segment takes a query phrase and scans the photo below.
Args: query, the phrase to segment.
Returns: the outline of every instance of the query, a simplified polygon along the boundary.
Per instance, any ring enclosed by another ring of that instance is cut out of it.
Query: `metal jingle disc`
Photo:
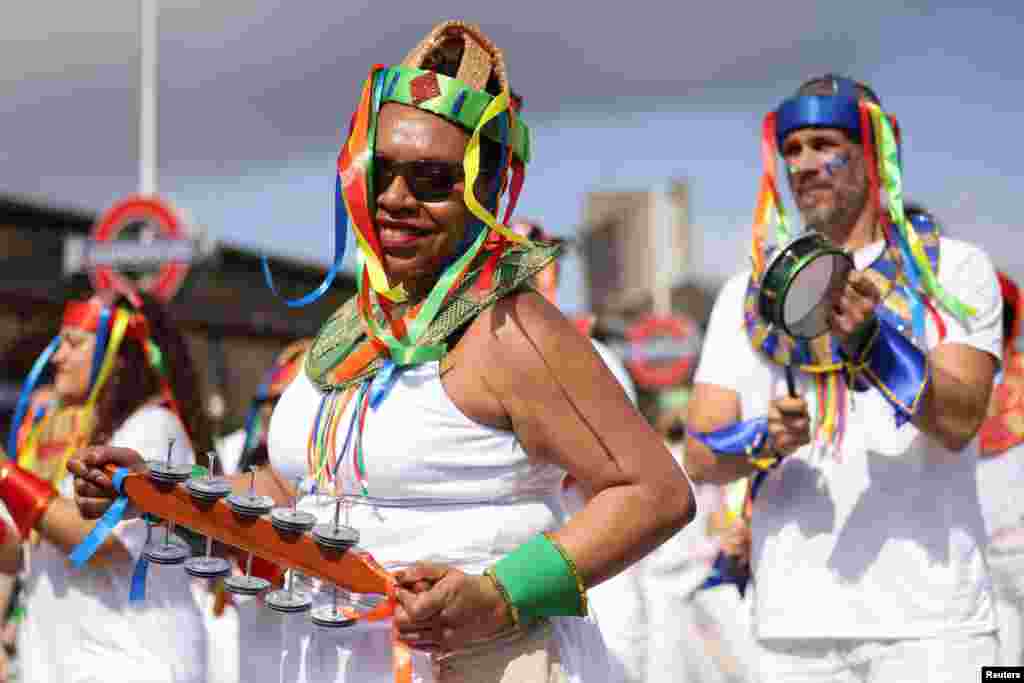
[[[180,478],[168,477],[151,473],[147,476],[151,481],[159,485],[170,487],[173,487],[187,480],[187,478]]]
[[[290,592],[286,589],[278,589],[266,595],[264,600],[267,607],[275,611],[283,613],[296,613],[310,611],[312,604],[312,598],[308,593],[300,592]]]
[[[197,503],[204,505],[212,505],[222,499],[222,496],[210,495],[203,495],[190,491],[190,498]]]
[[[186,483],[186,487],[192,497],[196,498],[203,501],[218,500],[231,494],[231,485],[229,480],[219,477],[209,479],[191,479]]]
[[[234,512],[243,516],[257,517],[268,513],[274,506],[274,502],[272,498],[268,496],[252,496],[240,494],[233,494],[227,497],[227,502]]]
[[[224,588],[229,592],[240,595],[253,596],[262,592],[271,586],[271,582],[260,577],[254,576],[231,576],[224,580]]]
[[[344,612],[341,607],[337,607],[330,605],[323,605],[312,610],[310,618],[313,624],[326,628],[341,628],[354,626],[358,621]]]
[[[353,546],[353,544],[328,542],[314,536],[314,540],[320,548],[326,551],[341,553],[349,551]]]
[[[314,527],[312,534],[314,539],[317,544],[327,548],[339,550],[346,550],[357,544],[360,538],[360,534],[357,529],[344,525],[322,524]]]
[[[193,466],[188,463],[180,463],[168,465],[167,462],[156,460],[147,461],[149,477],[163,483],[171,482],[178,483],[186,481],[192,477]]]
[[[312,513],[279,507],[280,508],[274,508],[271,512],[272,525],[279,530],[288,533],[303,533],[313,528],[316,523],[316,517]]]
[[[220,557],[206,556],[192,557],[184,562],[184,569],[190,575],[199,578],[216,578],[230,573],[231,567],[230,563],[225,559]]]
[[[173,542],[165,543],[155,544],[144,549],[143,556],[149,561],[155,564],[170,565],[175,565],[184,563],[191,555],[191,550],[183,543]]]

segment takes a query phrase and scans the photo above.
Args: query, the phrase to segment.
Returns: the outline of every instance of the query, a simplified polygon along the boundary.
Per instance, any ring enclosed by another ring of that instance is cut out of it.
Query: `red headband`
[[[94,333],[98,331],[101,315],[106,305],[102,300],[94,297],[84,301],[71,301],[66,304],[61,327],[73,327]],[[126,337],[132,338],[143,344],[149,336],[149,328],[145,317],[140,313],[132,313],[125,333]]]

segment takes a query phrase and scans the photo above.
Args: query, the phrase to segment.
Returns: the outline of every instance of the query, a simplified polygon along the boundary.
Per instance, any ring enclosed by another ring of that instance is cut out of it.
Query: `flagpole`
[[[157,191],[157,102],[158,80],[157,58],[158,38],[157,22],[158,18],[158,0],[140,0],[140,99],[139,148],[139,192],[143,195],[155,195]]]

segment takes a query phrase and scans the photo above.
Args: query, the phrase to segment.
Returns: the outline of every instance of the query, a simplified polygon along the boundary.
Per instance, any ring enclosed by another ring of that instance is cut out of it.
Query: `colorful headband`
[[[111,307],[97,296],[84,301],[71,301],[66,304],[62,319],[62,328],[71,327],[96,334],[96,342],[91,365],[88,395],[85,406],[87,416],[91,414],[102,388],[111,374],[117,354],[125,338],[133,339],[140,344],[146,353],[147,360],[161,378],[161,390],[165,399],[178,414],[178,408],[167,381],[161,351],[150,338],[149,326],[144,316],[139,312],[133,312],[121,307]],[[26,378],[17,402],[8,438],[8,450],[12,458],[16,457],[18,432],[23,421],[34,390],[43,372],[60,344],[61,337],[59,333],[48,345],[36,360]]]
[[[770,224],[774,224],[775,241],[780,245],[794,238],[778,189],[776,170],[778,152],[787,136],[795,130],[808,127],[840,128],[854,133],[860,138],[869,175],[871,200],[883,215],[889,215],[885,227],[886,241],[897,246],[903,261],[903,270],[911,287],[911,307],[919,311],[923,306],[921,296],[931,296],[962,322],[974,315],[973,311],[943,289],[934,273],[914,224],[905,214],[903,202],[902,173],[899,149],[899,129],[895,117],[886,113],[877,105],[858,95],[858,85],[849,79],[830,76],[834,91],[832,95],[797,96],[787,99],[774,111],[767,114],[763,120],[761,150],[764,170],[754,217],[751,256],[753,275],[757,280],[764,271],[767,249],[766,238]],[[882,193],[888,198],[883,206]]]
[[[94,297],[84,301],[72,301],[66,304],[62,320],[62,327],[71,327],[94,333],[108,330],[111,310],[100,298]],[[149,324],[141,313],[132,313],[126,311],[129,316],[124,336],[144,344],[149,337]]]
[[[476,27],[457,20],[438,24],[397,67],[373,66],[366,80],[346,140],[339,153],[335,189],[335,259],[324,281],[316,290],[298,299],[285,301],[290,307],[304,306],[322,296],[342,266],[347,227],[350,222],[357,246],[357,279],[361,315],[376,346],[388,350],[391,360],[402,365],[440,358],[443,349],[418,345],[420,338],[481,251],[487,248],[491,253],[483,272],[491,274],[508,243],[529,243],[497,219],[503,195],[508,194],[504,218],[506,224],[515,207],[525,178],[525,166],[531,155],[529,130],[517,116],[518,100],[514,100],[509,84],[503,53]],[[390,282],[383,266],[383,252],[375,224],[374,154],[380,106],[390,101],[433,113],[471,132],[464,158],[464,201],[470,212],[484,227],[444,271],[427,299],[402,319],[392,318],[392,306],[408,299],[403,287]],[[481,174],[481,136],[500,144],[501,156],[492,196],[487,199],[494,212],[476,197],[476,182]],[[458,62],[455,78],[435,72],[439,62]],[[265,258],[263,268],[268,286],[277,294]],[[486,92],[490,83],[498,83],[498,94]],[[377,309],[387,322],[382,326],[377,320]]]

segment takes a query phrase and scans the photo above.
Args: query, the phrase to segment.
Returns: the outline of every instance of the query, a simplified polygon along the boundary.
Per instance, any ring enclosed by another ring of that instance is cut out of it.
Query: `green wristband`
[[[541,617],[556,616],[586,616],[586,599],[580,588],[581,584],[573,568],[560,551],[550,539],[542,534],[533,538],[499,561],[492,568],[493,575],[503,586],[522,621],[529,622]]]

